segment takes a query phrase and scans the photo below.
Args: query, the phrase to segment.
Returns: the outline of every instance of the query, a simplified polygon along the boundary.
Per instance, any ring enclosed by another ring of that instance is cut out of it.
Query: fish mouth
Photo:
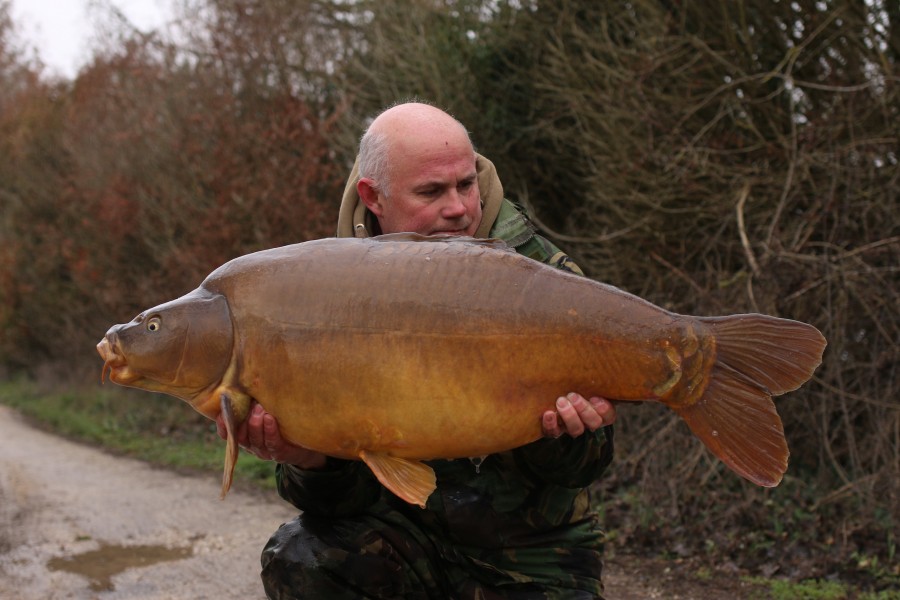
[[[131,382],[140,377],[129,369],[127,362],[118,345],[117,338],[114,333],[108,333],[96,346],[97,350],[104,362],[101,373],[101,384],[105,381],[108,373],[108,379],[113,382],[119,384],[126,384]]]

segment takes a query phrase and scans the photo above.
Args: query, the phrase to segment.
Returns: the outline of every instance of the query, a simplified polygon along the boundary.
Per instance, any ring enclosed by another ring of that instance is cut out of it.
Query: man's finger
[[[583,396],[571,392],[567,397],[577,413],[584,427],[591,431],[595,431],[604,425],[604,420],[601,414],[599,414],[594,405],[585,400]]]
[[[604,425],[612,425],[616,420],[616,407],[612,402],[604,398],[597,397],[593,397],[589,400],[591,404],[602,419]]]
[[[558,413],[563,422],[566,432],[573,437],[577,437],[583,433],[585,427],[579,414],[571,401],[568,397],[560,397],[557,401],[556,405]]]
[[[246,421],[247,425],[247,432],[248,444],[252,450],[260,449],[264,449],[263,410],[260,405],[255,404],[252,408],[249,416]]]
[[[557,438],[562,434],[559,423],[557,413],[553,411],[547,411],[543,414],[542,425],[543,432],[546,437]]]
[[[281,436],[275,418],[269,414],[265,414],[263,418],[263,423],[264,443],[267,450],[273,454],[278,450],[281,445]]]

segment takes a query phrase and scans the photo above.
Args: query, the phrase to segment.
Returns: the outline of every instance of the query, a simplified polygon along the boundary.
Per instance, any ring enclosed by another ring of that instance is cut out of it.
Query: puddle
[[[165,546],[155,545],[121,546],[104,544],[98,549],[71,556],[52,558],[47,564],[49,569],[55,571],[64,571],[84,576],[90,580],[90,590],[95,591],[107,591],[115,589],[111,580],[113,576],[131,568],[144,567],[163,562],[183,559],[192,555],[192,547],[169,548]]]

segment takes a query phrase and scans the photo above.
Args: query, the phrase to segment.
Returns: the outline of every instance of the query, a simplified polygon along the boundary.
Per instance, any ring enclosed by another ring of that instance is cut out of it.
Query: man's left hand
[[[542,426],[543,432],[546,437],[556,438],[565,433],[573,437],[579,436],[586,431],[595,431],[601,427],[613,424],[616,419],[616,409],[612,402],[606,399],[598,397],[593,397],[588,400],[576,393],[570,393],[556,400],[556,411],[546,411],[542,417]]]

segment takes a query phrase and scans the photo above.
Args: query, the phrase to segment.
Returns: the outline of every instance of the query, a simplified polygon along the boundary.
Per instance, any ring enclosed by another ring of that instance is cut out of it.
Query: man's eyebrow
[[[440,189],[457,185],[460,183],[471,183],[477,180],[477,172],[474,172],[454,182],[447,182],[438,179],[425,181],[413,186],[413,192],[419,192],[434,189]]]
[[[438,189],[448,187],[448,184],[441,181],[435,180],[428,180],[430,181],[423,182],[414,186],[413,189],[414,192],[425,191],[431,189]]]

